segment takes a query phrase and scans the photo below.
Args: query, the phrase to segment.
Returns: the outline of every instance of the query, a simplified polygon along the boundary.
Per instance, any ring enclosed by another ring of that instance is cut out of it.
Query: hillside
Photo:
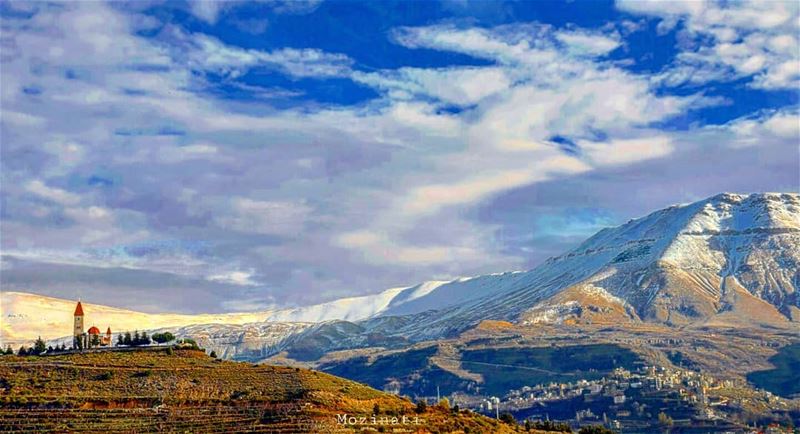
[[[342,378],[311,370],[222,361],[208,357],[201,351],[177,350],[170,354],[164,349],[147,351],[93,353],[40,357],[0,356],[0,431],[33,432],[275,432],[358,432],[393,428],[398,432],[482,432],[509,433],[519,429],[469,412],[454,412],[439,406],[430,406],[422,413],[415,412],[414,404],[409,401]],[[343,414],[367,419],[350,424],[339,423],[336,416]],[[375,422],[371,419],[377,409]],[[399,422],[392,424],[394,416]]]

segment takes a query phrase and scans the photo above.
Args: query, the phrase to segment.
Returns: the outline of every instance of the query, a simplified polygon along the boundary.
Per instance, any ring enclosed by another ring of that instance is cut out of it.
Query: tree
[[[504,412],[500,414],[499,420],[505,423],[510,425],[514,425],[516,424],[516,420],[510,412]]]
[[[28,354],[28,350],[23,346],[21,346],[18,351],[17,354],[19,356],[27,356]]]
[[[152,340],[159,344],[169,342],[175,339],[175,337],[172,333],[168,332],[163,332],[165,333],[156,333],[152,335]]]
[[[124,339],[122,334],[119,334],[118,337],[116,346],[120,346],[124,345]]]
[[[450,410],[450,404],[448,398],[444,397],[438,402],[438,406],[444,410]]]
[[[125,332],[123,341],[124,345],[130,346],[133,345],[133,341],[130,332]]]
[[[5,354],[8,355],[13,355],[14,353],[12,347],[9,345],[8,344],[6,351],[5,349]]]
[[[141,337],[138,330],[135,330],[135,333],[132,340],[132,344],[133,346],[137,346],[141,344]]]
[[[213,350],[212,350],[209,355],[209,356],[213,358],[217,358],[217,355],[215,351]]]
[[[56,351],[55,350],[52,346],[48,346],[47,351],[48,353],[52,353]]]
[[[41,339],[40,335],[35,342],[33,349],[33,353],[36,355],[40,354],[46,351],[47,348],[45,342]]]
[[[100,345],[100,340],[99,335],[93,334],[90,339],[90,347],[96,347]]]
[[[151,340],[149,336],[148,336],[146,332],[142,332],[141,336],[140,337],[140,345],[147,345],[151,344]]]
[[[670,427],[672,426],[674,422],[672,418],[665,413],[661,411],[658,415],[658,421],[660,425],[666,427]]]
[[[375,403],[373,407],[373,415],[378,415],[382,412],[381,411],[380,407],[378,403]]]
[[[424,400],[419,400],[416,404],[415,412],[419,414],[425,413],[427,410],[427,402],[423,399]]]

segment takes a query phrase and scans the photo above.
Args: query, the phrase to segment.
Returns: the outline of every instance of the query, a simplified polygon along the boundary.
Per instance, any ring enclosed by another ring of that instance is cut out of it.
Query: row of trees
[[[160,344],[175,340],[175,336],[171,332],[157,333],[153,334],[151,338],[145,331],[140,334],[137,329],[132,336],[130,332],[118,335],[116,346],[138,346],[149,345],[154,342]]]
[[[154,342],[161,344],[175,340],[175,336],[171,332],[157,333],[153,334],[151,338],[145,331],[141,333],[137,330],[133,335],[129,332],[118,335],[116,346],[130,346],[134,347],[138,346],[149,345]],[[78,348],[67,348],[65,344],[53,346],[47,346],[40,336],[35,342],[33,347],[28,348],[23,345],[18,350],[16,354],[20,356],[37,355],[44,353],[55,353],[64,352],[70,349],[81,349],[82,344],[79,339],[76,343]],[[90,344],[94,347],[100,346],[99,335],[92,335]],[[10,345],[4,351],[0,348],[0,355],[11,355],[15,354]],[[192,341],[195,347],[197,345]]]
[[[34,355],[38,355],[45,352],[62,352],[67,350],[66,345],[57,345],[55,348],[51,346],[47,346],[40,336],[35,342],[33,347],[29,348],[25,347],[24,345],[19,348],[16,354],[20,356]],[[13,355],[14,352],[9,344],[5,351],[0,351],[0,354],[7,355]]]

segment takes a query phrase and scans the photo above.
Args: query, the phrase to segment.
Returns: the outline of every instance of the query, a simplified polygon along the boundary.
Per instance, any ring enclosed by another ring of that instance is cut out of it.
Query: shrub
[[[105,372],[95,377],[96,380],[102,381],[106,381],[111,379],[112,377],[113,379],[113,373],[109,371],[110,372]]]
[[[419,400],[416,404],[415,411],[417,414],[421,414],[426,412],[427,410],[427,402],[424,400]]]
[[[168,342],[175,340],[175,336],[171,333],[169,332],[165,332],[163,333],[156,333],[152,335],[152,340],[157,343],[160,344]]]
[[[516,424],[516,420],[511,413],[507,412],[503,412],[505,413],[500,414],[499,420],[507,424],[514,425]]]

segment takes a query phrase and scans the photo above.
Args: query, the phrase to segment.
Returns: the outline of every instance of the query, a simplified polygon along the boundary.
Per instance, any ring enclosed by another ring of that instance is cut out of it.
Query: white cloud
[[[791,143],[796,149],[800,142],[800,114],[795,111],[784,111],[765,112],[759,116],[751,118],[740,118],[721,126],[707,128],[708,131],[728,133],[726,140],[730,147],[742,147],[759,146],[764,147],[776,143]]]
[[[353,61],[345,55],[334,53],[329,53],[316,49],[309,49],[283,48],[272,51],[266,51],[251,49],[245,49],[227,45],[215,38],[201,33],[187,34],[180,30],[173,28],[172,33],[175,40],[181,42],[176,48],[176,56],[185,56],[194,69],[210,71],[234,77],[251,68],[260,67],[267,67],[280,70],[297,77],[319,77],[342,76],[348,74]]]
[[[756,1],[727,2],[719,1],[688,2],[670,1],[633,1],[623,0],[617,2],[617,6],[625,11],[660,17],[671,28],[679,19],[685,22],[684,34],[695,43],[678,55],[678,59],[675,65],[663,72],[659,80],[668,86],[676,86],[684,83],[701,84],[717,80],[727,81],[742,77],[753,77],[752,87],[769,89],[794,89],[800,86],[800,62],[798,62],[797,23],[800,18],[800,7],[797,2],[787,1],[760,2]],[[711,39],[711,43],[704,43],[703,37]]]
[[[209,276],[207,279],[212,281],[237,285],[242,286],[254,286],[259,284],[252,279],[253,275],[253,271],[243,271],[237,270]]]
[[[40,127],[45,123],[45,119],[39,116],[18,112],[8,110],[4,110],[0,119],[0,121],[10,123],[16,126],[31,127]]]
[[[221,11],[224,6],[225,2],[213,0],[196,0],[189,3],[191,13],[197,17],[211,24],[215,24]]]
[[[63,189],[47,186],[42,180],[32,180],[27,183],[25,187],[27,191],[41,197],[52,201],[62,205],[77,205],[81,200],[79,195],[70,192]]]
[[[352,77],[357,81],[387,91],[390,97],[400,100],[413,100],[421,97],[433,97],[446,104],[453,104],[461,106],[472,105],[485,98],[508,89],[512,85],[503,68],[483,67],[455,67],[436,69],[408,68],[400,68],[396,70],[371,73],[365,73],[355,72]]]
[[[581,55],[598,56],[607,54],[619,47],[621,43],[618,36],[614,35],[610,36],[582,30],[573,30],[571,31],[560,31],[555,33],[555,38],[562,42],[568,47],[568,51],[574,55]]]
[[[612,140],[608,142],[597,142],[583,141],[579,142],[580,147],[585,150],[591,160],[596,164],[605,166],[627,164],[633,162],[656,158],[665,156],[671,153],[674,148],[671,137],[654,135],[646,137]]]

